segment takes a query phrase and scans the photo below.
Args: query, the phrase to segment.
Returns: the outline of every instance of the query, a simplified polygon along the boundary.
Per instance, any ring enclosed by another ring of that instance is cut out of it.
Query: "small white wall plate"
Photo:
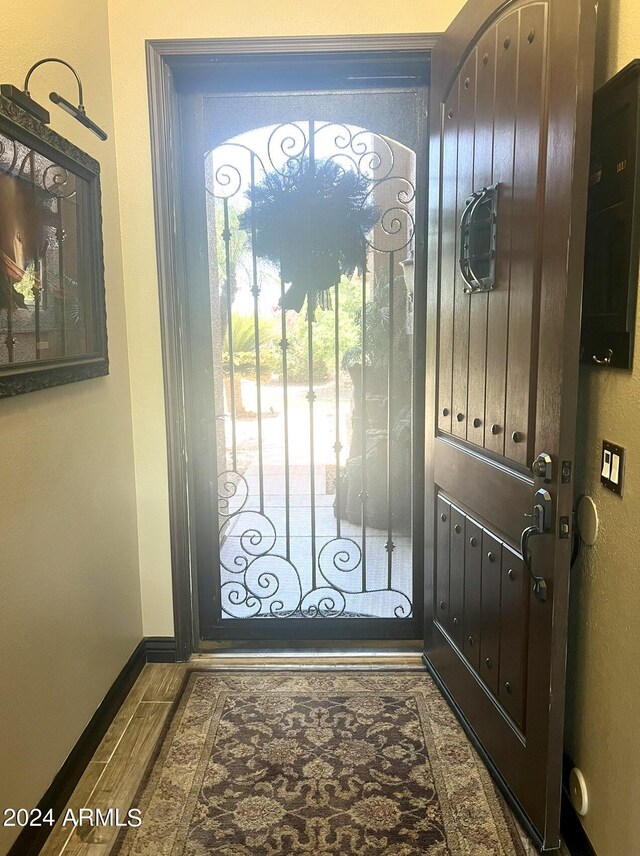
[[[588,794],[586,782],[583,774],[576,766],[570,771],[569,778],[569,787],[571,803],[576,811],[580,816],[586,815],[588,810],[589,804]]]
[[[581,497],[578,504],[578,528],[579,534],[582,540],[586,545],[591,546],[596,542],[598,536],[599,520],[597,509],[593,500],[590,496],[586,495]]]

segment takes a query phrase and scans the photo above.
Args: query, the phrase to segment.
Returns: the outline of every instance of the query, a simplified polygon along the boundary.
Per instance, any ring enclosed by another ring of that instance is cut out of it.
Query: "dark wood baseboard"
[[[153,663],[173,663],[177,662],[177,649],[175,637],[145,637],[146,662]]]
[[[107,730],[146,662],[146,648],[144,639],[139,643],[114,682],[44,795],[36,807],[44,814],[51,810],[55,819],[60,815]],[[42,848],[52,828],[48,825],[39,827],[25,827],[11,847],[7,856],[36,856]]]
[[[598,856],[595,851],[570,800],[568,784],[569,773],[574,764],[565,754],[563,765],[563,786],[561,820],[561,833],[571,856]]]
[[[50,809],[55,819],[61,814],[83,773],[123,702],[146,663],[170,663],[178,661],[175,637],[148,637],[141,640],[103,699],[98,708],[37,806],[44,816]],[[51,830],[49,825],[38,827],[25,827],[9,850],[7,856],[36,856],[42,848]]]

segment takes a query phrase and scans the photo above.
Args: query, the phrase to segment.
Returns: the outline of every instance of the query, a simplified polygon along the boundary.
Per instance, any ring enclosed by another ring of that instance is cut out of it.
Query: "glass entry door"
[[[196,130],[186,151],[186,203],[201,240],[192,249],[206,273],[195,277],[189,315],[191,363],[204,379],[192,404],[194,418],[207,426],[196,465],[200,486],[195,495],[197,582],[201,638],[214,640],[256,638],[414,638],[421,632],[421,551],[416,552],[415,447],[422,430],[418,364],[424,342],[416,341],[416,318],[424,297],[424,256],[418,236],[423,207],[423,90],[415,89],[302,94],[212,95],[195,99]],[[184,122],[194,127],[190,110]]]

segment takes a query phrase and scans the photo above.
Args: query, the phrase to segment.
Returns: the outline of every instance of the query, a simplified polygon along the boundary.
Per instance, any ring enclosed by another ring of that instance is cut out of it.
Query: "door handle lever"
[[[536,599],[544,603],[547,598],[547,586],[544,577],[536,575],[532,571],[529,543],[532,536],[545,534],[550,531],[551,507],[551,497],[548,491],[541,489],[536,492],[536,502],[532,515],[534,522],[522,530],[520,541],[520,549],[523,559],[523,563],[533,582],[533,589]]]
[[[536,599],[542,602],[546,601],[547,597],[547,589],[546,582],[544,578],[533,573],[531,565],[531,558],[529,548],[529,541],[532,536],[543,534],[535,523],[525,528],[521,534],[520,548],[522,555],[524,565],[533,582],[533,589]]]

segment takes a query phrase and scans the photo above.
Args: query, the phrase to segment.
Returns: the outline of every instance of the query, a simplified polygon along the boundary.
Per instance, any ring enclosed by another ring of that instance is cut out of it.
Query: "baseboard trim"
[[[55,819],[60,815],[119,709],[146,663],[174,663],[178,660],[175,637],[146,637],[139,642],[134,651],[108,691],[101,703],[37,806],[44,816],[50,809]],[[7,856],[38,856],[51,830],[48,825],[40,827],[25,827],[9,850]]]
[[[147,637],[144,639],[146,658],[146,662],[153,663],[173,663],[177,662],[177,647],[175,637]]]
[[[574,765],[565,754],[564,763],[564,784],[562,797],[561,818],[561,830],[562,836],[571,856],[597,856],[597,855],[571,802],[568,787],[568,781],[569,771]]]
[[[142,639],[110,688],[85,729],[37,806],[43,815],[51,810],[55,819],[60,815],[120,707],[147,661],[146,652],[146,640]],[[49,826],[24,828],[9,850],[7,856],[38,856],[51,830]]]

